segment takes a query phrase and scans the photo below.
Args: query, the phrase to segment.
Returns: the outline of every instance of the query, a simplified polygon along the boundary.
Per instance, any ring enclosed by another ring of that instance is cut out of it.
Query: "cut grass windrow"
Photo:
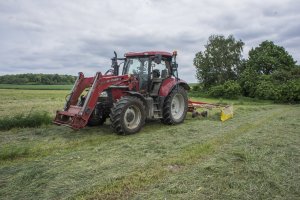
[[[35,146],[33,145],[22,146],[10,145],[5,145],[0,148],[0,164],[4,162],[8,163],[9,162],[13,162],[14,164],[19,161],[19,162],[23,162],[26,160],[35,159],[48,156],[52,154],[54,152],[58,153],[62,153],[70,151],[70,150],[75,151],[86,146],[96,145],[100,145],[101,143],[105,143],[116,139],[117,136],[113,135],[109,136],[111,137],[107,137],[103,138],[103,137],[98,138],[93,137],[87,138],[83,140],[74,140],[67,143],[55,144],[41,145],[39,144]],[[75,132],[74,130],[74,134],[76,134]]]
[[[205,158],[217,151],[224,145],[235,139],[237,137],[263,125],[273,118],[283,114],[282,110],[279,111],[275,109],[266,114],[263,118],[258,119],[251,123],[246,123],[229,132],[226,132],[222,135],[216,137],[202,144],[195,144],[182,149],[181,153],[169,157],[148,165],[143,168],[139,168],[134,172],[127,175],[116,180],[109,181],[103,186],[96,186],[89,190],[86,190],[78,194],[73,198],[78,199],[123,199],[128,198],[144,188],[148,185],[163,179],[168,176],[168,174],[183,170],[189,166],[199,161],[199,159]],[[291,108],[286,108],[285,111],[286,111]]]
[[[44,112],[38,112],[34,111],[36,112],[31,112],[28,114],[23,114],[25,113],[14,115],[16,116],[9,116],[0,118],[0,130],[9,130],[13,128],[17,128],[34,127],[38,127],[44,124],[50,124],[52,119],[49,114],[50,113]]]

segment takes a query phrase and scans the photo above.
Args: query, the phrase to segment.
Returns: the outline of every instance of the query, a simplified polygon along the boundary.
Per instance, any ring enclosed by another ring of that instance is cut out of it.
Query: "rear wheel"
[[[172,91],[166,98],[163,107],[163,117],[161,121],[166,124],[178,124],[184,121],[185,118],[187,113],[188,105],[188,101],[187,94],[186,90],[182,87],[178,85],[178,88],[175,87]]]
[[[116,133],[125,135],[130,134],[136,133],[137,132],[141,129],[145,122],[145,108],[142,101],[139,98],[130,96],[124,96],[116,103],[115,104],[111,110],[110,118],[111,120],[111,126]]]

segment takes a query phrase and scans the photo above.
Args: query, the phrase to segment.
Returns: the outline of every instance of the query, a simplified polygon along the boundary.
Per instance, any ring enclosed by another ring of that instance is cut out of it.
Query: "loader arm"
[[[66,103],[64,107],[64,111],[66,111],[69,109],[70,105],[76,105],[78,101],[79,96],[80,96],[85,89],[91,87],[92,84],[94,80],[94,77],[91,77],[85,78],[83,73],[81,72],[79,72],[78,77],[76,80],[74,85],[71,91],[71,92],[66,100]]]
[[[74,129],[79,129],[85,127],[97,103],[99,95],[105,90],[112,85],[119,84],[126,81],[130,79],[128,75],[116,76],[106,76],[101,74],[101,72],[97,72],[95,77],[91,77],[85,78],[83,74],[79,72],[79,76],[75,83],[70,95],[66,103],[65,107],[63,111],[57,111],[55,119],[53,122],[54,124],[68,126]],[[83,106],[77,106],[78,99],[82,92],[89,87],[91,87],[87,95]]]

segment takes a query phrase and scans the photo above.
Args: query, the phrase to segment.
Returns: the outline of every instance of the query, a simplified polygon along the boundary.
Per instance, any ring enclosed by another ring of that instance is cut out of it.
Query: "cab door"
[[[138,79],[139,83],[139,90],[141,93],[145,93],[148,91],[149,75],[149,59],[146,57],[136,57],[134,58],[128,58],[128,60],[126,62],[126,69],[125,74],[129,74],[134,76]]]
[[[162,59],[160,63],[155,63],[157,62],[152,61],[151,66],[151,78],[150,91],[150,95],[152,96],[156,96],[158,95],[161,84],[163,81],[164,80],[170,76],[170,68],[169,61],[165,59]]]

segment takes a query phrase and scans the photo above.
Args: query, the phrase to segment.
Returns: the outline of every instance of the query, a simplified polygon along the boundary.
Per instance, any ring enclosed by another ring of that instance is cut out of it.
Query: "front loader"
[[[93,120],[97,114],[95,114],[96,110],[95,108],[99,100],[100,100],[99,95],[110,86],[113,84],[119,84],[123,82],[128,82],[130,78],[128,75],[120,76],[108,76],[102,75],[100,71],[96,73],[95,77],[89,77],[85,78],[82,72],[80,72],[78,77],[70,94],[68,97],[63,111],[57,111],[56,117],[53,123],[60,125],[65,125],[75,129],[79,129],[85,127],[89,120],[89,119]],[[86,88],[90,88],[86,96],[80,96]],[[104,121],[104,114],[100,116],[96,117],[99,121],[103,118]],[[101,111],[103,112],[106,110],[104,109]]]
[[[112,60],[112,67],[104,74],[98,71],[94,77],[85,77],[81,71],[70,93],[66,99],[66,103],[62,111],[57,111],[54,123],[58,125],[62,125],[77,129],[83,128],[87,125],[101,125],[105,122],[107,118],[110,118],[112,129],[119,134],[130,134],[138,132],[143,126],[146,119],[160,119],[163,124],[178,124],[183,122],[188,111],[195,111],[197,106],[189,101],[187,96],[187,92],[190,88],[186,82],[178,78],[176,58],[177,52],[170,53],[159,51],[149,51],[137,53],[131,52],[125,54],[124,58],[118,58],[116,53]],[[123,69],[121,70],[118,61],[123,62]],[[84,94],[87,89],[88,93]]]

